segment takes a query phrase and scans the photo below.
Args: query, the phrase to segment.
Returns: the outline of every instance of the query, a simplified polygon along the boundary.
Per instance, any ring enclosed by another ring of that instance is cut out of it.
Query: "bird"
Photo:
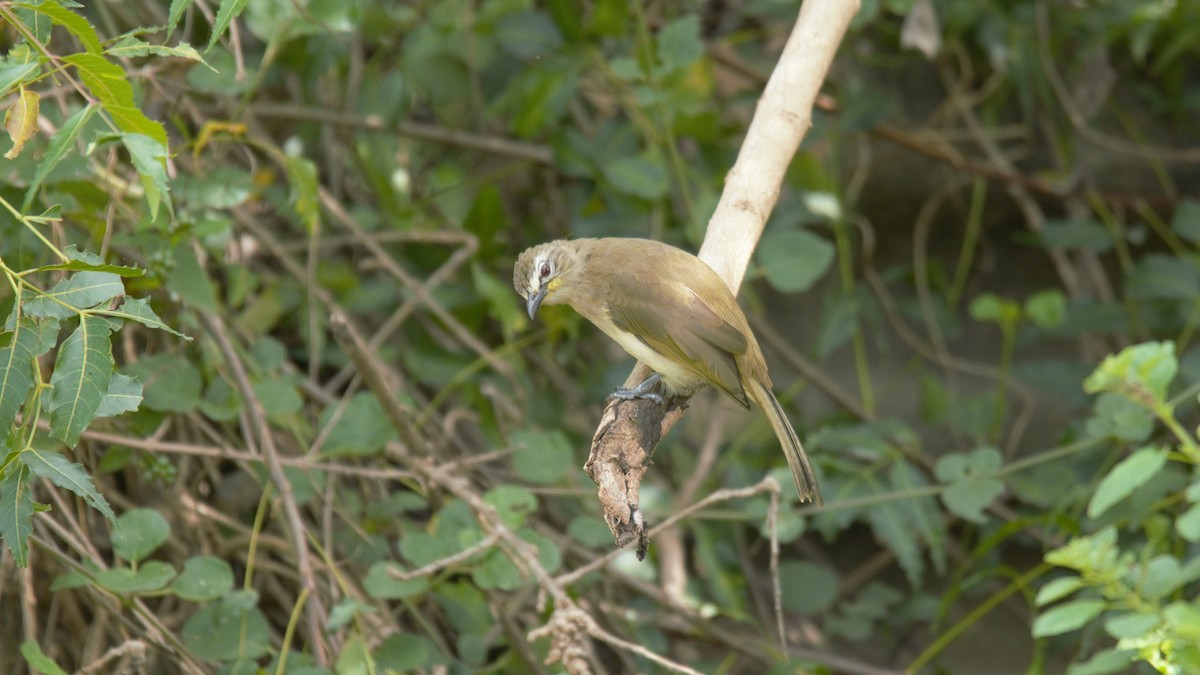
[[[765,414],[786,456],[801,500],[823,504],[814,470],[800,441],[774,394],[763,354],[736,299],[721,277],[699,258],[679,248],[655,240],[632,238],[582,238],[555,240],[532,247],[521,253],[514,267],[514,288],[525,301],[531,321],[541,306],[567,304],[650,369],[653,374],[633,388],[616,390],[614,396],[621,399],[646,398],[662,403],[662,396],[688,395],[710,384],[749,410],[752,402]]]

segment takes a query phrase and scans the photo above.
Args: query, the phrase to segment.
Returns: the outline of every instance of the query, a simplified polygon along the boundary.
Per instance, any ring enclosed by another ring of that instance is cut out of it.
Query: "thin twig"
[[[199,316],[225,360],[244,403],[247,420],[259,442],[269,474],[279,493],[288,526],[288,532],[296,558],[296,564],[303,590],[313,595],[306,608],[309,637],[314,657],[320,665],[329,665],[324,636],[325,612],[319,596],[307,544],[307,530],[294,497],[291,483],[284,471],[262,403],[258,398],[240,357],[227,334],[221,317],[203,311]]]

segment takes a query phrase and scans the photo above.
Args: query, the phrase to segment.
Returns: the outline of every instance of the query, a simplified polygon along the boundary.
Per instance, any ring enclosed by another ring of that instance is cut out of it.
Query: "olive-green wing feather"
[[[745,353],[748,347],[745,335],[723,319],[699,296],[683,285],[673,281],[663,283],[641,279],[633,283],[622,283],[609,298],[609,316],[617,327],[638,336],[647,346],[689,369],[726,393],[744,406],[749,407],[749,400],[742,386],[736,357]]]

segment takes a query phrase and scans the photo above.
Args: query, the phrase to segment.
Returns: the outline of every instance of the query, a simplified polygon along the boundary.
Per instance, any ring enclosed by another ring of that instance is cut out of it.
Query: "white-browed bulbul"
[[[615,396],[659,399],[652,389],[660,382],[666,395],[690,393],[710,383],[748,409],[752,400],[766,415],[784,451],[801,499],[823,504],[816,478],[803,447],[773,393],[764,357],[735,298],[722,279],[704,262],[687,252],[657,241],[627,238],[556,240],[523,251],[514,268],[514,287],[524,299],[531,319],[541,305],[567,304],[617,342],[655,374],[631,390],[618,390]]]

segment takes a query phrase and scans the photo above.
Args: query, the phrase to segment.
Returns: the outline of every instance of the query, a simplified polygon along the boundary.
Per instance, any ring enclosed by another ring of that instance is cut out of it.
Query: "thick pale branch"
[[[736,294],[758,240],[778,197],[784,174],[811,123],[811,112],[822,82],[851,19],[857,11],[859,2],[842,0],[807,0],[802,6],[798,20],[763,93],[734,166],[727,175],[725,189],[710,222],[699,257],[715,269]],[[605,518],[620,547],[637,539],[639,558],[646,553],[646,525],[639,511],[639,486],[658,440],[681,418],[690,394],[658,404],[647,401],[610,401],[601,419],[585,469],[598,485]],[[650,372],[640,363],[625,383],[629,387],[641,381]]]

